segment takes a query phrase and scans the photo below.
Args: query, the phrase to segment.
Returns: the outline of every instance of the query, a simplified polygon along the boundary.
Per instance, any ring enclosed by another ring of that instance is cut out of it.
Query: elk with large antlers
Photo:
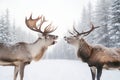
[[[87,43],[83,38],[83,36],[86,36],[91,33],[94,29],[98,28],[99,27],[94,27],[93,23],[92,25],[92,28],[89,30],[85,32],[80,33],[74,28],[76,27],[73,27],[74,33],[70,32],[68,32],[74,36],[68,37],[64,37],[64,38],[67,42],[67,43],[71,44],[77,48],[77,56],[82,59],[82,61],[87,63],[89,65],[91,72],[92,76],[92,80],[95,80],[96,72],[97,69],[97,80],[101,80],[100,79],[102,72],[102,70],[103,68],[108,69],[115,68],[120,69],[120,48],[108,48],[104,46],[100,45],[92,45]]]
[[[25,21],[28,28],[34,31],[41,33],[42,34],[41,38],[39,35],[39,37],[35,42],[31,43],[19,42],[13,45],[9,46],[5,45],[4,43],[0,43],[0,65],[7,66],[15,66],[14,71],[14,80],[16,80],[18,73],[20,74],[20,80],[23,80],[24,73],[24,69],[27,64],[28,64],[33,60],[38,61],[40,58],[41,60],[41,58],[45,52],[47,50],[48,46],[55,44],[56,41],[55,40],[59,37],[57,36],[48,34],[56,30],[56,28],[54,28],[53,29],[52,24],[49,24],[44,30],[43,32],[41,29],[42,25],[45,21],[46,23],[45,17],[43,16],[41,16],[35,19],[32,19],[32,14],[28,20],[26,17]],[[36,23],[39,21],[41,21],[39,26],[36,26]]]

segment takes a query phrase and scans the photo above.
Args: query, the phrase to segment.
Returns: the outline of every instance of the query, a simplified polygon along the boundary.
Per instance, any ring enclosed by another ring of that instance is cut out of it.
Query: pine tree
[[[3,14],[0,18],[0,43],[4,43],[6,40],[5,35],[6,37],[6,32],[5,34],[6,27],[4,27],[5,23],[4,17]]]
[[[0,42],[3,43],[7,43],[9,40],[9,36],[10,38],[9,33],[9,29],[8,25],[9,27],[9,22],[8,17],[9,19],[8,14],[9,13],[1,15],[0,24]]]
[[[108,24],[109,30],[110,40],[110,44],[111,42],[110,46],[115,47],[120,47],[120,0],[115,0],[112,5],[110,9],[109,20]]]
[[[0,43],[9,43],[13,42],[14,38],[13,32],[14,32],[13,28],[11,27],[10,18],[10,14],[9,9],[6,9],[4,13],[3,11],[3,13],[0,17]]]
[[[6,42],[9,43],[12,41],[12,32],[10,30],[11,27],[10,22],[10,14],[9,9],[6,9],[5,14],[5,23],[4,27],[8,28],[6,30],[6,35],[7,33],[6,38],[7,38]]]
[[[97,3],[94,13],[93,18],[94,22],[96,26],[102,26],[100,28],[96,30],[97,34],[96,32],[95,39],[97,39],[93,41],[97,41],[94,43],[99,43],[108,47],[109,47],[109,38],[108,31],[109,33],[108,28],[107,26],[109,25],[107,25],[108,21],[109,8],[111,4],[111,1],[109,0],[98,0]]]
[[[83,8],[82,14],[81,23],[77,24],[80,25],[78,27],[85,29],[89,28],[90,26],[90,22],[93,20],[91,20],[92,6],[91,2],[89,1],[86,7],[85,5]]]

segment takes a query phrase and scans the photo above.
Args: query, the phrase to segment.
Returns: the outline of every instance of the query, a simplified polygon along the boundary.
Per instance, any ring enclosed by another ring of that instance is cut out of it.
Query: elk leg
[[[24,75],[24,71],[25,65],[23,62],[21,65],[20,63],[20,80],[23,80]]]
[[[90,67],[92,78],[92,80],[95,80],[96,72],[96,68],[94,67]]]
[[[18,74],[19,68],[18,66],[15,66],[14,71],[14,80],[16,80]]]
[[[102,67],[97,67],[97,80],[101,80],[100,79],[102,72]]]

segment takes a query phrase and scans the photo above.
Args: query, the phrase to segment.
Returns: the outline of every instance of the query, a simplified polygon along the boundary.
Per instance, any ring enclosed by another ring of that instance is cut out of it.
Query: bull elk
[[[98,27],[94,27],[93,23],[91,29],[85,32],[83,32],[79,33],[75,28],[74,26],[73,28],[73,32],[71,32],[69,31],[70,34],[72,34],[72,36],[68,37],[65,36],[64,38],[67,42],[67,43],[72,45],[75,46],[76,50],[77,48],[77,53],[76,53],[79,58],[81,58],[82,61],[86,63],[87,63],[90,68],[92,77],[92,80],[95,80],[96,74],[97,71],[97,80],[101,80],[100,79],[102,72],[103,67],[105,69],[112,69],[110,68],[114,69],[115,68],[120,69],[120,48],[109,48],[102,45],[96,44],[97,45],[92,45],[86,42],[84,38],[83,37],[88,35],[89,34]]]
[[[28,28],[34,31],[41,33],[42,34],[41,38],[39,35],[39,37],[35,42],[31,43],[19,42],[13,45],[10,45],[10,46],[3,44],[5,43],[0,43],[0,65],[5,66],[15,66],[14,71],[14,80],[18,79],[17,78],[18,72],[20,76],[20,80],[23,80],[24,73],[24,69],[27,64],[31,64],[29,63],[33,60],[38,61],[42,57],[46,50],[47,50],[48,46],[55,44],[56,42],[55,40],[59,37],[55,35],[52,35],[48,34],[56,30],[56,28],[53,28],[52,24],[50,24],[44,28],[44,31],[41,30],[42,24],[46,21],[44,16],[41,16],[35,19],[32,19],[32,13],[29,19],[28,20],[26,16],[25,22]],[[36,26],[36,24],[39,20],[40,21],[40,25],[38,26]]]

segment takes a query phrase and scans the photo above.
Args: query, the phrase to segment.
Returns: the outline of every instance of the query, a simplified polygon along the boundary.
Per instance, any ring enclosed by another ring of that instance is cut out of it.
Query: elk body
[[[26,21],[25,19],[27,27],[34,31],[40,32],[42,35],[42,36],[38,38],[35,42],[31,43],[20,42],[13,45],[5,45],[4,43],[0,43],[0,65],[7,66],[15,66],[14,71],[14,80],[16,80],[18,73],[20,74],[20,80],[23,80],[24,73],[24,69],[27,64],[31,64],[29,63],[33,60],[38,61],[40,58],[41,60],[41,58],[45,52],[47,50],[48,46],[55,44],[55,40],[56,40],[58,36],[48,34],[50,33],[56,30],[55,29],[55,28],[50,27],[53,25],[51,24],[50,24],[44,29],[44,33],[42,30],[41,32],[41,27],[44,22],[46,22],[45,17],[43,16],[39,17],[36,19],[32,19],[32,14],[28,20],[26,17]],[[39,19],[41,22],[39,27],[36,26],[36,23]]]
[[[92,28],[88,31],[80,33],[73,27],[74,31],[74,33],[70,32],[70,33],[75,36],[65,37],[64,37],[67,42],[67,43],[71,44],[77,48],[77,56],[82,59],[83,62],[87,63],[90,68],[92,76],[92,80],[95,80],[96,72],[97,70],[97,80],[101,80],[100,79],[102,72],[102,70],[103,68],[108,69],[115,68],[120,69],[120,48],[108,48],[104,46],[100,45],[92,45],[88,43],[84,40],[82,36],[86,36],[96,28],[97,28],[99,27],[94,27],[92,24]],[[76,34],[76,35],[74,34],[75,32]]]

